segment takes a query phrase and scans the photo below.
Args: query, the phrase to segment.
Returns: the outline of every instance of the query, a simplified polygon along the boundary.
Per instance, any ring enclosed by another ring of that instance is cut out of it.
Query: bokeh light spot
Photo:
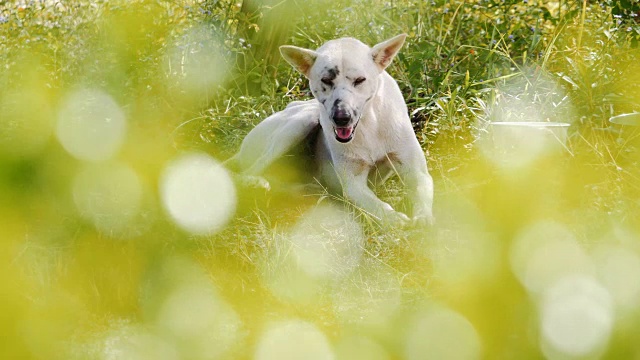
[[[511,248],[510,255],[511,268],[518,279],[529,291],[535,294],[539,294],[548,286],[556,280],[565,275],[578,273],[585,274],[593,274],[593,264],[590,258],[577,241],[572,233],[565,227],[559,223],[543,221],[531,225],[520,232],[517,236]]]
[[[495,122],[490,124],[488,138],[483,144],[484,153],[496,164],[507,169],[519,169],[531,165],[534,161],[547,154],[557,153],[564,148],[567,137],[567,130],[570,124],[562,123],[553,123],[538,121],[527,121],[523,122]]]
[[[338,278],[346,275],[358,265],[363,252],[364,235],[361,227],[348,212],[331,205],[321,204],[305,214],[294,227],[290,236],[298,266],[310,276],[322,278]]]
[[[231,350],[239,339],[240,331],[242,324],[238,316],[233,309],[219,298],[210,283],[206,281],[196,281],[192,283],[182,284],[174,289],[164,301],[157,318],[157,326],[161,332],[178,343],[185,358],[215,358]]]
[[[226,169],[208,155],[197,153],[180,156],[168,165],[163,172],[160,183],[160,189],[163,205],[171,217],[181,228],[192,233],[201,235],[214,233],[223,227],[234,214],[236,205],[236,193],[234,185]]]
[[[295,360],[299,359],[312,360],[329,360],[335,358],[332,350],[326,337],[317,327],[310,323],[299,320],[289,320],[272,324],[262,335],[258,342],[254,358],[256,360]]]
[[[497,91],[497,101],[488,108],[484,119],[488,121],[486,131],[480,138],[480,149],[485,156],[502,170],[515,170],[526,168],[542,157],[562,152],[566,148],[567,130],[570,124],[564,122],[573,117],[574,109],[563,89],[551,75],[541,72],[539,68],[533,69],[524,68],[522,74],[505,82]]]
[[[152,359],[165,360],[176,360],[180,359],[179,354],[174,346],[157,335],[141,326],[126,324],[121,324],[109,331],[103,343],[101,354],[92,354],[91,351],[87,351],[87,358],[93,357],[108,360],[117,360],[121,359],[140,360]]]
[[[292,245],[288,240],[280,238],[275,238],[273,244],[273,250],[264,257],[260,264],[260,272],[265,285],[268,287],[272,294],[282,300],[299,304],[309,304],[318,300],[318,295],[322,289],[323,283],[316,278],[310,276],[299,268],[297,262],[293,257]]]
[[[619,310],[623,311],[623,313],[634,311],[640,304],[640,258],[635,252],[630,249],[620,246],[603,245],[597,248],[593,253],[594,261],[596,265],[599,279],[611,294]]]
[[[336,358],[339,360],[363,359],[374,360],[386,360],[391,358],[383,346],[368,337],[360,335],[351,335],[353,336],[348,336],[340,340],[336,346]]]
[[[412,360],[416,359],[480,359],[482,352],[482,346],[480,338],[474,327],[465,317],[450,309],[438,307],[417,315],[413,325],[409,327],[405,350],[406,359]]]
[[[401,287],[398,274],[379,259],[365,257],[359,266],[349,275],[336,284],[332,295],[335,313],[343,323],[377,327],[386,325],[401,305]]]
[[[243,323],[233,307],[222,298],[207,272],[189,258],[176,257],[167,259],[148,278],[143,291],[142,303],[145,314],[159,334],[175,345],[183,359],[201,359],[218,358],[231,354],[242,342],[243,334]]]
[[[64,149],[77,159],[91,161],[102,161],[111,158],[120,148],[125,138],[127,125],[124,113],[110,95],[95,89],[79,89],[67,95],[63,100],[59,111],[56,132],[57,137]]]
[[[213,31],[211,27],[197,26],[190,29],[170,50],[168,55],[165,59],[166,70],[182,91],[194,96],[201,96],[222,83],[230,72],[228,59],[222,55],[225,54],[220,35]]]
[[[542,332],[543,350],[551,357],[557,357],[553,354],[580,357],[594,355],[606,347],[612,331],[614,315],[613,302],[607,290],[592,277],[581,275],[571,275],[563,278],[554,283],[545,293],[543,298],[540,319]]]

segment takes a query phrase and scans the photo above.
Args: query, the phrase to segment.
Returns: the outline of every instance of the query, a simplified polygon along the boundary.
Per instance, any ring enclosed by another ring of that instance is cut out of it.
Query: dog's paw
[[[429,214],[424,214],[426,215],[420,215],[414,216],[411,220],[412,225],[416,227],[430,227],[434,225],[435,224],[435,220],[434,216]]]
[[[270,183],[264,178],[260,176],[255,176],[245,175],[240,178],[240,183],[242,187],[261,189],[263,189],[267,191],[271,190]]]
[[[410,224],[412,220],[408,216],[401,212],[395,211],[390,211],[385,214],[384,220],[383,218],[384,223],[388,226],[397,227],[404,227]]]

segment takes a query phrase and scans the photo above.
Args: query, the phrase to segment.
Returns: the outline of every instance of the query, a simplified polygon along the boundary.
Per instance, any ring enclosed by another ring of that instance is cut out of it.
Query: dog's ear
[[[402,46],[407,36],[406,34],[401,34],[382,42],[376,45],[371,49],[371,53],[374,63],[379,67],[380,71],[384,70],[391,62]]]
[[[284,59],[303,75],[308,78],[310,70],[314,63],[317,57],[317,53],[311,50],[306,49],[294,46],[285,45],[280,47],[280,52]]]

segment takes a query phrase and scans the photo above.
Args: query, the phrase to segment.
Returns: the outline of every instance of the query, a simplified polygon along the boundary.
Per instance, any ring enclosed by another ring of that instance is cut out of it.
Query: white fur
[[[414,221],[432,223],[433,182],[428,172],[424,153],[414,134],[405,103],[397,83],[385,70],[404,42],[406,35],[402,34],[370,48],[356,39],[346,38],[329,41],[315,51],[291,46],[280,47],[283,57],[308,78],[314,99],[302,102],[293,102],[285,109],[270,116],[252,130],[244,140],[239,153],[232,158],[245,175],[257,176],[270,164],[320,125],[323,130],[315,145],[316,159],[319,169],[317,176],[322,183],[334,191],[341,192],[357,206],[384,221],[406,221],[410,219],[378,198],[369,187],[368,181],[372,173],[377,172],[383,180],[395,171],[407,187],[412,201]],[[346,124],[339,123],[341,119],[349,119]],[[351,133],[350,140],[344,137]]]

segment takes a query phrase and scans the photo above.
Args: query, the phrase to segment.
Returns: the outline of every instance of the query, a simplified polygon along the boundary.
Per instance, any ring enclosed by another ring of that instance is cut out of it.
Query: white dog
[[[333,192],[340,192],[358,207],[385,222],[406,222],[411,219],[377,197],[368,185],[373,178],[384,180],[396,172],[408,190],[413,209],[413,221],[432,224],[433,181],[428,172],[424,153],[414,134],[405,103],[397,83],[385,70],[404,43],[406,35],[402,34],[376,45],[372,48],[353,38],[345,38],[329,41],[315,51],[292,46],[282,46],[280,50],[283,57],[309,80],[314,100],[292,102],[283,111],[275,113],[256,126],[245,138],[238,153],[229,160],[238,167],[243,175],[256,179],[272,163],[320,127],[321,131],[313,145],[318,172],[315,177]],[[268,186],[264,179],[263,186]]]

